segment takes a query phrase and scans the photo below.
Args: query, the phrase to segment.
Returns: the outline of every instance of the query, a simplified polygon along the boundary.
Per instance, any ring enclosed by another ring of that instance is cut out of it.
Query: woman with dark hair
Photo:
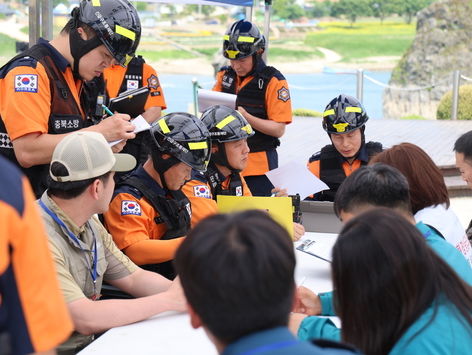
[[[305,319],[298,333],[300,338],[307,339],[323,337],[350,343],[366,354],[470,354],[472,347],[472,288],[462,281],[452,269],[435,253],[429,248],[418,230],[404,218],[389,209],[379,208],[365,213],[352,220],[343,228],[333,249],[332,272],[335,308],[342,322],[342,332],[328,320],[313,316]]]
[[[426,152],[416,145],[409,143],[402,143],[380,153],[373,157],[371,164],[381,162],[397,168],[407,179],[409,185],[411,206],[416,222],[422,222],[431,227],[441,236],[460,251],[472,266],[472,249],[466,235],[465,230],[455,213],[450,208],[450,202],[447,189],[441,172]]]

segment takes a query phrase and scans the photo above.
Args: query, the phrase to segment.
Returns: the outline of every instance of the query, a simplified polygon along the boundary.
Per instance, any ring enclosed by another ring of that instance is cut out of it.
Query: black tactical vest
[[[120,183],[118,186],[127,185],[136,191],[135,197],[139,198],[143,195],[150,202],[154,209],[158,212],[159,216],[155,218],[155,224],[164,224],[167,228],[166,234],[159,239],[163,240],[172,239],[184,236],[186,235],[190,228],[191,216],[191,211],[190,202],[181,190],[171,191],[170,192],[172,198],[168,198],[165,196],[159,195],[139,178],[135,176],[129,176]]]
[[[262,69],[254,71],[253,79],[237,92],[236,107],[241,106],[249,113],[261,119],[268,119],[265,97],[267,87],[270,81],[276,74],[281,75],[276,68],[264,65]],[[279,139],[265,134],[255,130],[255,134],[247,140],[251,152],[259,152],[274,149],[280,145]],[[237,76],[234,70],[230,67],[225,67],[222,79],[222,92],[236,94],[236,82]]]
[[[216,200],[216,195],[237,196],[244,196],[243,185],[241,179],[240,174],[236,172],[232,172],[230,176],[230,181],[228,189],[223,189],[222,184],[224,181],[221,177],[219,172],[217,168],[214,163],[210,163],[207,170],[204,174],[210,186],[211,191],[213,199]]]
[[[16,56],[12,59],[0,69],[0,80],[3,80],[11,68],[13,63],[18,60],[26,60],[30,63],[32,58],[43,65],[45,69],[50,83],[51,101],[51,110],[48,125],[48,134],[60,134],[69,133],[80,129],[84,127],[86,123],[78,105],[74,98],[61,70],[55,64],[49,49],[43,45],[37,44]],[[45,164],[22,169],[24,173],[29,179],[36,197],[39,198],[47,187],[47,179],[49,164]],[[0,154],[6,157],[19,166],[6,130],[3,120],[0,120],[0,135],[2,139],[0,146]]]
[[[322,191],[314,195],[314,200],[323,201],[334,201],[335,196],[339,187],[346,177],[342,165],[342,157],[333,145],[327,145],[321,149],[320,156],[316,155],[310,158],[309,162],[316,160],[320,160],[320,179],[327,184],[330,189],[328,190]],[[382,147],[381,143],[375,142],[368,142],[365,146],[369,159],[374,155],[382,151]],[[361,161],[361,166],[365,166],[369,162]]]

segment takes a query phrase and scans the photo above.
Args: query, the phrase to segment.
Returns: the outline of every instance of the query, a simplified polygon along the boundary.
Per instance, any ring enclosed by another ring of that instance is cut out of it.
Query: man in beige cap
[[[170,310],[185,311],[185,301],[178,281],[174,283],[159,275],[139,268],[120,251],[95,215],[107,211],[114,187],[113,172],[132,170],[136,163],[135,158],[127,154],[114,154],[103,136],[95,132],[75,132],[65,137],[55,148],[50,166],[49,187],[38,202],[46,225],[49,241],[62,291],[74,324],[75,332],[59,349],[59,354],[74,354],[93,340],[93,334],[102,332],[108,329],[142,320],[161,312]],[[103,280],[139,299],[103,300],[98,301]]]

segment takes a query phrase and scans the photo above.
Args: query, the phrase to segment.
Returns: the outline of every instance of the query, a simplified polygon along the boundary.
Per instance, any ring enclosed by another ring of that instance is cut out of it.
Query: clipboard
[[[337,236],[332,237],[307,237],[306,239],[302,240],[296,248],[298,250],[330,263],[332,262],[332,249],[336,241]]]
[[[269,197],[247,196],[235,196],[217,195],[217,205],[220,213],[228,213],[253,209],[259,209],[267,211],[275,221],[287,229],[289,234],[293,239],[293,214],[292,199],[289,197]]]
[[[117,97],[110,99],[109,105],[109,109],[113,112],[124,113],[129,115],[132,117],[136,117],[143,113],[144,109],[149,93],[149,89],[147,86],[143,86],[143,87],[126,91],[122,93]]]

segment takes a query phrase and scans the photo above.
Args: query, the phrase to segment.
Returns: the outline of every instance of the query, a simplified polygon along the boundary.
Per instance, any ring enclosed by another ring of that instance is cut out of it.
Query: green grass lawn
[[[287,60],[292,60],[296,61],[300,60],[304,60],[316,57],[323,57],[323,54],[319,51],[315,49],[311,50],[303,50],[289,49],[277,47],[269,47],[269,57],[272,59],[278,59],[283,58]],[[215,47],[213,48],[194,48],[199,52],[205,55],[211,59],[219,48]]]
[[[415,25],[410,25],[392,22],[392,23],[387,22],[382,25],[377,22],[373,23],[368,22],[356,24],[352,27],[345,23],[332,22],[320,25],[321,31],[311,33],[306,36],[305,44],[314,47],[324,47],[337,52],[343,57],[343,61],[347,61],[374,56],[401,56],[410,45],[414,38],[415,34]]]
[[[2,65],[12,57],[15,55],[16,48],[15,47],[15,39],[3,34],[0,34],[0,56],[7,58],[6,60],[1,60],[0,58],[0,65]]]

